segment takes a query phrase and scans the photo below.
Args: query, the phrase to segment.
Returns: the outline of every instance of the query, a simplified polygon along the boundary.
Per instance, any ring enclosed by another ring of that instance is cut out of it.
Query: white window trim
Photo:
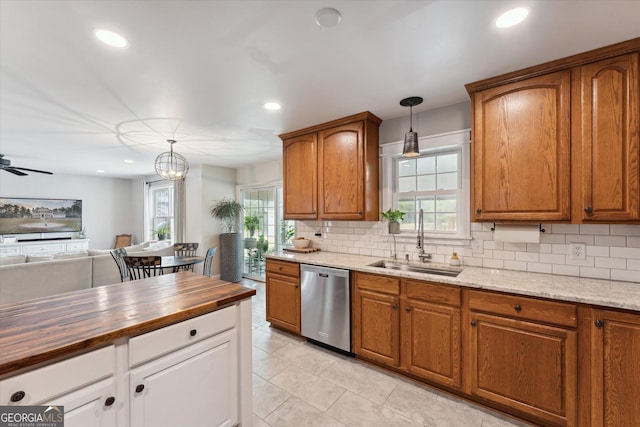
[[[470,193],[471,189],[470,176],[470,129],[419,137],[420,154],[425,154],[435,151],[439,151],[447,147],[461,147],[461,180],[462,188],[458,212],[457,233],[433,233],[425,230],[425,238],[429,238],[431,243],[459,244],[464,246],[471,239],[470,232]],[[394,159],[402,155],[403,141],[398,141],[380,145],[381,187],[381,195],[382,211],[393,208],[394,198],[393,190],[394,186],[394,172],[393,167]],[[416,231],[401,231],[397,238],[401,240],[415,240]]]

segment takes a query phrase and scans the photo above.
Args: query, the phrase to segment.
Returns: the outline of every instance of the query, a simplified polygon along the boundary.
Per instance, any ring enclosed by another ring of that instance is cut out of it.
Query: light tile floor
[[[294,336],[270,327],[266,321],[265,284],[245,279],[242,284],[256,289],[257,293],[253,300],[253,421],[255,427],[344,426],[383,427],[404,426],[453,427],[503,427],[527,425],[477,406],[368,365],[354,359],[319,347]]]

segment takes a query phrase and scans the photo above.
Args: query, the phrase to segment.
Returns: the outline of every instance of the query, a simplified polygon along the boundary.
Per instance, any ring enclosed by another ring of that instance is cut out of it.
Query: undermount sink
[[[369,265],[369,266],[382,268],[386,269],[406,271],[412,272],[432,274],[455,277],[462,271],[461,268],[441,268],[433,266],[426,266],[381,260]]]

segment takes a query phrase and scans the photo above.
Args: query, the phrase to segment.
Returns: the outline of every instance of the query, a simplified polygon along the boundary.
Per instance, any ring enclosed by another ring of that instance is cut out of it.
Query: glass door
[[[263,187],[244,188],[240,190],[241,202],[244,208],[243,215],[244,259],[243,276],[256,280],[265,280],[265,255],[274,251],[279,251],[293,236],[295,230],[293,221],[284,221],[282,217],[283,208],[282,195],[282,187],[269,186]]]

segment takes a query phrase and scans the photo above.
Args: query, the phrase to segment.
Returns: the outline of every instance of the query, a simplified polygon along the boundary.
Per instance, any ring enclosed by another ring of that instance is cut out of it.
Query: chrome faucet
[[[424,226],[423,211],[422,207],[419,211],[418,230],[417,240],[417,244],[416,248],[420,250],[419,251],[418,257],[423,263],[431,259],[432,255],[425,252],[424,247]]]

